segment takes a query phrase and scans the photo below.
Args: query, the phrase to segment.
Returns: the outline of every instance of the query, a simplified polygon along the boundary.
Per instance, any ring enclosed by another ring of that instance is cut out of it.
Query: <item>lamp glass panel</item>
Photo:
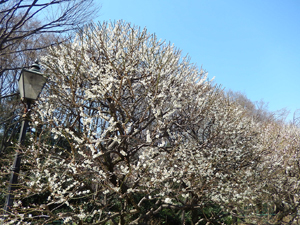
[[[23,69],[19,81],[19,87],[21,98],[36,100],[38,97],[46,81],[46,79],[42,74],[35,72],[29,71],[25,69]]]

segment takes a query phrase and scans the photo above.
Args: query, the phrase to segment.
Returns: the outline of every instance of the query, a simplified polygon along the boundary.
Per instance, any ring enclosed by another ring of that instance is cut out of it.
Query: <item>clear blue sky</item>
[[[215,82],[228,89],[245,93],[247,97],[253,101],[263,100],[269,104],[269,110],[274,111],[285,108],[293,112],[300,107],[300,0],[179,0],[99,0],[102,6],[97,21],[113,21],[121,19],[146,29],[151,33],[155,33],[158,38],[172,43],[184,53],[191,57],[191,62],[203,67],[208,73],[210,78],[215,77]]]

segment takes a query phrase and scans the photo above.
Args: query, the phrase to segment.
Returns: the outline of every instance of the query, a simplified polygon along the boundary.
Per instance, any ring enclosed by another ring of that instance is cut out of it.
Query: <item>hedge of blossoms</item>
[[[58,219],[75,222],[101,224],[110,223],[129,224],[140,224],[155,219],[164,209],[173,215],[181,215],[182,224],[189,216],[194,224],[204,220],[212,222],[217,221],[220,215],[210,214],[208,218],[203,218],[198,214],[209,205],[222,205],[225,211],[234,215],[248,203],[260,200],[253,187],[257,184],[258,171],[261,167],[263,144],[258,144],[261,137],[261,126],[255,123],[238,105],[224,97],[221,91],[207,80],[206,73],[190,63],[175,47],[157,40],[155,36],[123,22],[111,24],[92,25],[80,32],[72,42],[51,48],[42,61],[46,74],[50,75],[45,90],[34,109],[32,125],[36,132],[31,138],[31,143],[24,151],[23,167],[20,176],[21,186],[7,221],[30,224],[43,216],[45,224]]]
[[[254,193],[256,193],[256,199],[252,203],[252,207],[248,208],[245,213],[250,215],[249,211],[253,210],[251,216],[252,218],[256,217],[256,214],[268,214],[272,215],[269,219],[270,224],[299,224],[300,220],[300,167],[300,130],[297,126],[282,124],[273,122],[265,125],[264,131],[261,135],[260,141],[262,146],[261,161],[256,170],[256,180],[252,188]]]

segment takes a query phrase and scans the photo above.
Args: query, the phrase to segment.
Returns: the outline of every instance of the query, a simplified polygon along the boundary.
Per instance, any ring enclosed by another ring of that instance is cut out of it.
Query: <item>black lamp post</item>
[[[37,60],[31,67],[30,69],[23,68],[19,80],[19,87],[20,95],[22,100],[25,105],[25,112],[24,112],[22,124],[19,138],[18,142],[21,147],[24,143],[25,135],[28,127],[28,115],[29,117],[31,103],[38,98],[41,91],[46,82],[46,79],[40,71],[40,67]],[[8,194],[4,208],[4,212],[10,211],[14,198],[14,192],[17,188],[17,181],[20,170],[21,159],[22,155],[20,152],[16,152],[14,162],[11,171],[11,176],[8,190]]]

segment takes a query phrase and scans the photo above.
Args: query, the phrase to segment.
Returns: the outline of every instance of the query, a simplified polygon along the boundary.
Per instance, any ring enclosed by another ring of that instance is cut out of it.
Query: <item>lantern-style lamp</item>
[[[32,68],[28,69],[23,68],[19,79],[19,87],[20,95],[22,100],[36,100],[38,97],[44,86],[46,82],[46,79],[40,71],[40,66],[37,61],[30,67]]]
[[[20,132],[19,140],[19,144],[22,145],[24,144],[24,140],[26,135],[26,131],[28,126],[28,118],[30,111],[30,106],[32,101],[37,100],[42,89],[46,82],[46,79],[40,71],[40,67],[37,60],[31,67],[30,69],[22,69],[21,74],[19,80],[19,89],[21,98],[26,105],[24,106],[26,107],[24,112],[22,124]],[[11,176],[8,189],[8,193],[6,201],[4,208],[4,213],[9,212],[13,204],[14,196],[14,192],[17,188],[16,184],[17,184],[18,175],[20,171],[20,166],[21,162],[22,154],[21,152],[17,151],[15,157],[14,162],[12,167]]]

